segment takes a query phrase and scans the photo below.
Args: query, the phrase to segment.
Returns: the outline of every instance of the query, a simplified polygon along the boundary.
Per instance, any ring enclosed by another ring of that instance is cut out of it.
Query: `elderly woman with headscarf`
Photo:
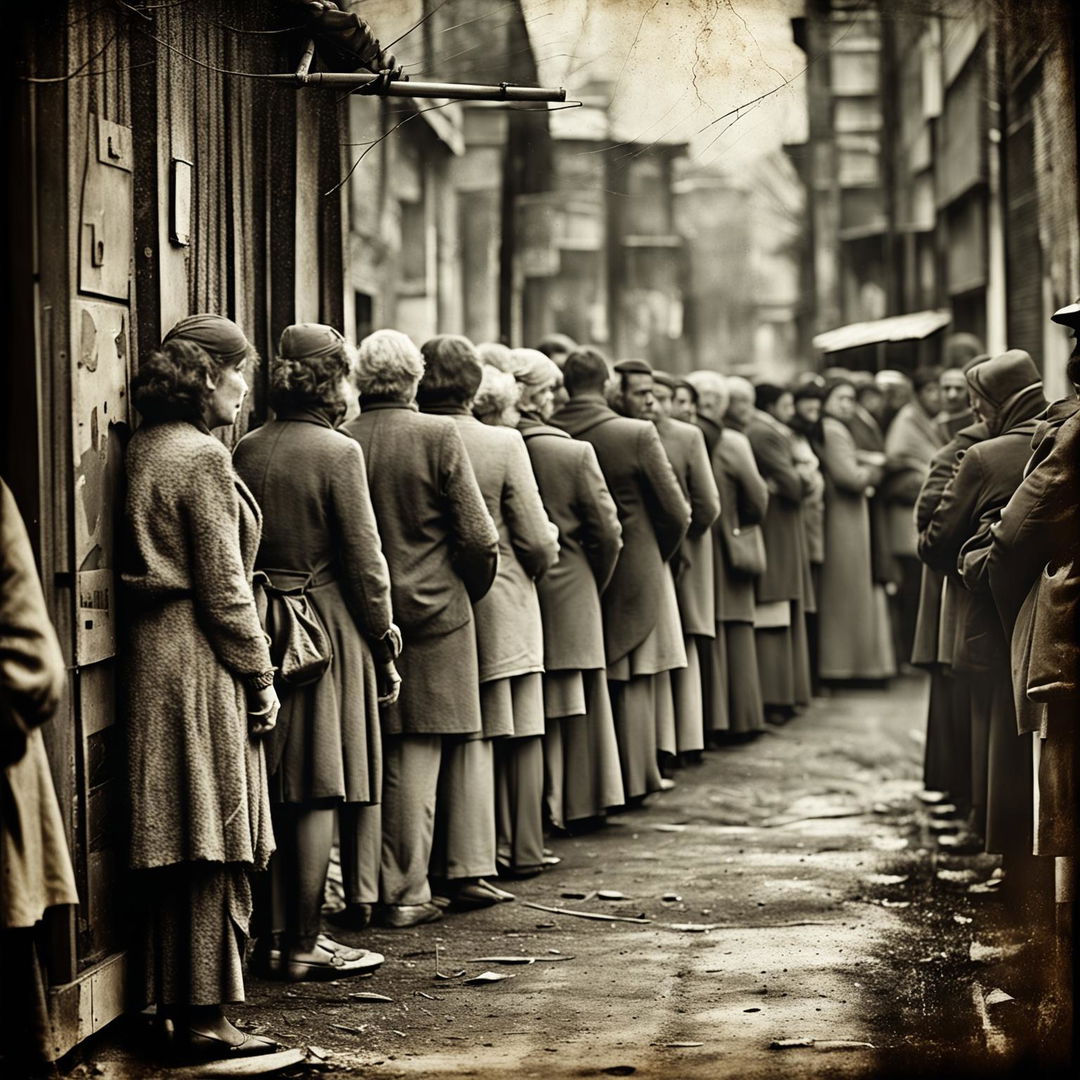
[[[501,872],[521,876],[539,872],[544,866],[543,835],[543,629],[535,584],[558,559],[558,532],[545,513],[522,438],[514,428],[480,421],[469,412],[482,390],[481,411],[485,417],[503,416],[508,408],[516,408],[518,388],[512,377],[481,366],[471,342],[460,335],[441,335],[423,345],[425,372],[416,397],[423,412],[450,417],[457,427],[499,536],[499,567],[490,591],[474,605],[484,740],[476,744],[490,756],[494,743],[497,859]],[[462,789],[458,799],[483,799],[481,790]],[[506,378],[510,384],[503,393],[498,389]]]
[[[963,456],[919,540],[919,556],[934,569],[947,574],[959,565],[964,545],[979,534],[984,516],[994,514],[1006,505],[1022,481],[1037,423],[1036,417],[1046,406],[1039,372],[1029,355],[1021,350],[1011,350],[971,368],[967,374],[973,410],[987,425],[990,437],[970,447]],[[1012,694],[1009,647],[984,573],[984,558],[967,568],[963,578],[971,593],[958,634],[953,666],[971,675],[972,737],[987,746],[985,793],[986,819],[986,850],[1018,860],[1032,849],[1032,775],[1030,750],[1017,742],[1017,720]],[[972,798],[978,802],[984,795],[976,786]],[[972,785],[981,785],[981,776],[975,776]]]
[[[273,666],[253,594],[252,575],[262,527],[258,504],[235,472],[227,449],[209,430],[235,423],[248,388],[242,371],[253,352],[240,329],[229,320],[210,314],[183,319],[169,334],[163,346],[144,360],[132,383],[132,401],[144,420],[127,447],[126,554],[123,570],[128,628],[124,676],[130,804],[130,864],[139,874],[135,893],[145,902],[146,938],[140,957],[146,973],[145,994],[174,1025],[178,1041],[192,1052],[223,1057],[265,1052],[275,1047],[270,1040],[238,1031],[224,1016],[222,1004],[244,1000],[242,960],[252,905],[249,871],[264,869],[274,848],[262,738],[274,725],[278,708]]]
[[[550,822],[559,829],[598,818],[625,801],[614,722],[606,679],[601,596],[611,579],[622,546],[620,521],[592,446],[547,423],[555,408],[555,392],[563,379],[559,367],[537,350],[515,349],[520,391],[518,430],[522,433],[546,514],[559,530],[559,559],[537,583],[544,635],[545,801]]]
[[[855,409],[855,386],[850,380],[837,376],[827,381],[823,403],[822,443],[818,454],[826,481],[824,561],[818,602],[820,677],[827,680],[883,680],[896,673],[885,592],[873,579],[869,503],[881,475],[881,466],[863,462],[848,424]]]
[[[381,955],[345,948],[321,932],[321,914],[334,831],[335,809],[341,808],[341,850],[346,892],[352,915],[367,914],[377,898],[378,830],[367,823],[374,836],[357,836],[357,808],[379,803],[381,786],[380,694],[390,703],[396,697],[398,678],[394,664],[401,640],[391,618],[390,580],[369,495],[363,455],[357,442],[338,430],[353,397],[350,349],[337,329],[315,323],[286,327],[270,370],[270,402],[276,417],[240,441],[234,453],[234,465],[262,508],[264,527],[256,566],[265,578],[269,605],[302,595],[328,635],[330,667],[299,687],[281,683],[282,709],[276,730],[267,741],[277,852],[272,863],[274,936],[279,937],[280,970],[290,978],[349,975],[378,966]]]
[[[364,339],[358,350],[356,380],[362,399],[362,414],[344,427],[363,449],[372,503],[390,573],[393,610],[404,639],[398,667],[403,681],[399,698],[384,713],[381,875],[382,922],[397,929],[441,918],[441,909],[432,903],[428,875],[435,832],[436,802],[440,786],[460,790],[461,779],[474,765],[472,749],[482,728],[476,643],[472,605],[487,593],[496,575],[499,537],[485,504],[456,425],[450,417],[420,415],[414,400],[425,367],[422,355],[406,334],[382,329]],[[483,874],[491,871],[490,808],[475,800],[460,809],[476,813],[454,816],[454,826],[467,830],[466,845],[475,834],[483,862],[447,868],[446,873],[464,888],[478,885]],[[474,779],[484,785],[482,761]]]

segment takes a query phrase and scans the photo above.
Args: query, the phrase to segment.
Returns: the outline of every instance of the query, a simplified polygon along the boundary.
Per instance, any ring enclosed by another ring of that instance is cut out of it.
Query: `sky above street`
[[[792,41],[790,18],[803,12],[803,0],[522,0],[542,83],[566,86],[571,98],[584,93],[592,80],[608,83],[611,130],[614,139],[648,143],[657,140],[688,141],[692,159],[735,173],[786,142],[802,140],[805,129],[805,69],[808,58]]]

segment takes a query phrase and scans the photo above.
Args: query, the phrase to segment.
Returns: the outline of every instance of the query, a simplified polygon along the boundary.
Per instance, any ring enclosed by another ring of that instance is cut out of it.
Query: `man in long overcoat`
[[[563,371],[569,402],[551,417],[551,424],[592,445],[619,513],[624,545],[610,584],[602,597],[606,659],[616,722],[626,799],[635,803],[662,787],[656,754],[657,673],[686,665],[677,608],[671,613],[660,609],[665,594],[666,564],[678,548],[690,523],[690,510],[652,423],[620,416],[610,409],[603,395],[610,371],[605,357],[594,349],[584,348],[570,354]],[[674,614],[674,630],[668,615]]]
[[[762,525],[766,554],[765,571],[755,580],[755,640],[763,700],[769,721],[785,722],[798,706],[808,705],[812,695],[805,611],[813,600],[803,518],[803,503],[812,490],[811,480],[797,466],[792,430],[786,424],[795,413],[792,393],[774,384],[762,383],[755,388],[755,408],[745,428],[760,473],[769,488],[768,506]]]
[[[549,819],[558,828],[597,817],[625,802],[614,722],[606,678],[601,596],[609,584],[622,548],[622,531],[616,508],[591,444],[547,423],[555,408],[555,392],[563,379],[555,363],[536,350],[517,349],[520,425],[545,511],[559,529],[559,559],[537,584],[544,631],[545,798]]]
[[[695,425],[678,420],[671,415],[676,381],[664,372],[654,371],[652,375],[655,406],[652,416],[665,451],[691,509],[691,522],[685,539],[670,564],[674,579],[687,659],[687,669],[674,669],[671,675],[676,721],[676,743],[678,754],[696,756],[704,749],[704,717],[712,712],[712,702],[705,703],[702,675],[702,656],[707,660],[716,631],[714,557],[711,527],[720,512],[719,494],[703,432]]]
[[[919,540],[919,557],[939,573],[956,570],[963,545],[979,532],[982,516],[1005,506],[1022,480],[1038,415],[1046,407],[1039,371],[1026,352],[1011,350],[972,368],[967,374],[974,412],[986,423],[991,437],[972,446],[964,455]],[[1016,858],[1031,852],[1032,786],[1031,754],[1020,752],[1009,670],[1009,648],[987,584],[970,596],[952,663],[976,676],[972,681],[972,714],[973,740],[988,725],[986,799],[986,850]]]

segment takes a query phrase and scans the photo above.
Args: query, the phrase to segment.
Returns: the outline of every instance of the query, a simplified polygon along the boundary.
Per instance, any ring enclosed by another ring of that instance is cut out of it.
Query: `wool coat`
[[[876,489],[868,498],[867,505],[870,529],[873,576],[874,581],[881,584],[898,583],[900,579],[900,571],[892,550],[887,505],[881,489]],[[881,426],[871,413],[863,407],[856,405],[854,414],[847,425],[860,459],[865,463],[867,457],[878,457],[885,454],[885,441]]]
[[[622,546],[622,527],[591,443],[573,439],[567,433],[525,415],[519,425],[547,515],[559,530],[559,559],[537,583],[544,633],[544,665],[547,672],[598,669],[606,666],[600,596],[611,580]]]
[[[823,421],[824,437],[819,455],[826,481],[825,511],[825,560],[822,568],[819,607],[819,666],[822,679],[879,679],[891,676],[895,670],[883,593],[875,584],[872,563],[870,515],[867,493],[873,471],[859,463],[857,446],[846,424],[828,415]]]
[[[698,415],[696,419],[696,424],[704,435],[707,450],[711,460],[722,437],[723,427],[712,419],[704,416]]]
[[[755,410],[746,430],[758,469],[769,490],[768,506],[762,523],[767,559],[765,571],[755,582],[755,597],[759,604],[795,600],[805,603],[811,598],[807,595],[808,561],[802,512],[804,499],[810,494],[811,486],[798,467],[791,430],[764,411]]]
[[[499,535],[498,569],[490,590],[474,605],[480,682],[544,671],[543,635],[540,608],[535,583],[558,561],[558,532],[546,515],[522,438],[516,429],[483,424],[463,406],[445,410],[434,408],[425,410],[451,416],[462,439],[486,505]]]
[[[802,434],[793,431],[793,446],[796,465],[809,491],[803,502],[803,524],[809,562],[814,565],[820,565],[824,560],[824,497],[825,483],[818,458],[808,438]]]
[[[334,798],[366,803],[378,802],[381,785],[381,737],[374,652],[380,661],[389,659],[388,637],[392,623],[390,578],[370,500],[362,450],[355,440],[334,429],[329,419],[317,411],[287,412],[245,436],[234,450],[234,465],[261,507],[264,526],[256,566],[282,589],[310,582],[307,595],[326,629],[334,653],[330,667],[316,683],[294,689],[282,688],[282,706],[277,725],[266,740],[275,796],[289,802]]]
[[[767,512],[769,500],[768,488],[757,467],[750,442],[744,434],[724,428],[712,460],[723,510],[713,526],[717,621],[753,624],[755,603],[753,579],[734,574],[728,557],[727,540],[734,531],[761,525]]]
[[[1020,484],[1030,453],[1030,444],[1037,425],[1033,418],[1021,420],[1002,433],[974,445],[967,450],[942,495],[936,510],[919,538],[919,557],[928,565],[942,573],[956,572],[964,544],[978,533],[983,515],[1003,508]],[[954,665],[971,672],[987,672],[1007,669],[1009,658],[1005,636],[988,586],[972,592],[958,626]]]
[[[476,647],[471,603],[484,597],[494,579],[498,562],[499,537],[481,493],[456,424],[448,417],[422,415],[410,403],[377,401],[364,403],[362,414],[342,429],[360,443],[366,466],[371,499],[390,572],[393,610],[404,639],[401,661],[402,691],[397,705],[386,710],[383,729],[393,734],[476,734],[480,729]]]
[[[0,746],[3,752],[0,772],[0,928],[28,928],[39,921],[48,907],[79,902],[61,815],[40,728],[55,714],[65,685],[64,659],[48,616],[28,535],[10,489],[0,480]]]
[[[886,475],[882,485],[882,493],[887,509],[890,542],[893,553],[898,556],[915,557],[917,545],[917,533],[914,522],[914,507],[934,455],[945,443],[944,433],[933,417],[928,416],[918,401],[911,401],[901,408],[889,428],[885,439]]]
[[[714,547],[711,528],[721,511],[719,493],[704,435],[697,426],[664,416],[656,421],[657,431],[684,495],[690,504],[691,518],[687,534],[672,562],[679,609],[684,633],[714,638],[716,617],[715,604]]]
[[[624,658],[645,640],[655,625],[659,588],[664,566],[678,548],[690,523],[690,508],[682,493],[653,423],[617,416],[600,395],[585,394],[573,398],[553,415],[550,423],[591,444],[618,510],[624,544],[610,584],[602,598],[606,655],[608,666]]]
[[[263,869],[273,849],[263,745],[250,735],[243,678],[270,670],[271,660],[252,591],[252,574],[260,539],[261,515],[256,501],[235,472],[227,448],[205,430],[183,421],[144,425],[133,435],[126,452],[127,491],[124,510],[127,550],[122,576],[129,614],[124,675],[131,815],[130,863],[137,870],[193,861],[237,863]]]

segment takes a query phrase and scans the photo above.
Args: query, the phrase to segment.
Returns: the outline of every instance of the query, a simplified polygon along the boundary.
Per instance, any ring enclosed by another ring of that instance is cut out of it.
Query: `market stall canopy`
[[[877,344],[922,340],[951,323],[951,315],[947,311],[931,309],[907,314],[851,324],[818,334],[812,340],[814,348],[824,353],[830,353]]]

